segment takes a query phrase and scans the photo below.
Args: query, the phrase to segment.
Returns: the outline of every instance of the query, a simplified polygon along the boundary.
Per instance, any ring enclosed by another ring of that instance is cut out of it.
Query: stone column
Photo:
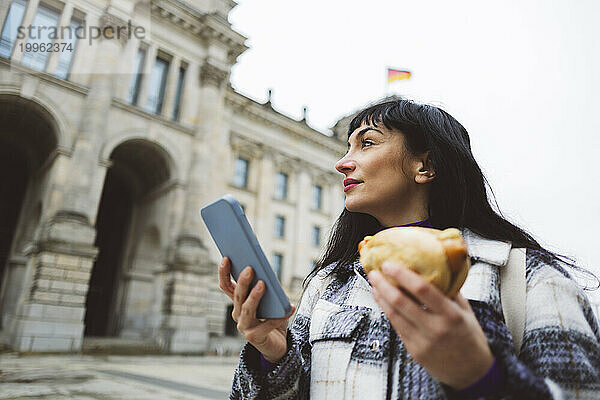
[[[199,78],[200,74],[199,69],[200,67],[198,63],[194,62],[190,62],[186,71],[183,88],[181,103],[180,117],[179,119],[182,124],[190,126],[192,125],[196,125],[198,121],[196,115],[198,106],[199,88]]]
[[[94,225],[105,175],[108,165],[99,165],[98,157],[107,126],[110,106],[113,95],[113,67],[117,65],[123,43],[108,39],[99,41],[94,62],[101,72],[90,75],[89,91],[85,102],[81,123],[71,158],[61,157],[55,161],[57,167],[53,169],[53,181],[48,194],[39,240],[28,255],[29,284],[17,315],[8,332],[9,342],[17,351],[76,351],[80,350],[84,326],[85,302],[91,270],[97,252],[94,243],[96,233]],[[105,25],[127,24],[106,13],[100,20]]]
[[[33,21],[36,12],[39,5],[39,0],[28,0],[25,12],[21,25],[27,27],[31,25]],[[20,62],[23,56],[23,52],[21,52],[19,48],[21,43],[26,44],[28,39],[28,35],[25,35],[25,37],[21,39],[17,38],[15,41],[12,52],[11,60],[14,62]]]
[[[98,39],[87,38],[78,39],[75,47],[69,76],[69,80],[75,83],[87,86],[90,84],[94,73],[98,72],[95,66],[95,63],[100,42]],[[86,30],[88,26],[99,26],[102,16],[91,13],[86,16],[83,26]]]
[[[344,208],[345,198],[341,182],[342,178],[336,174],[327,175],[325,182],[324,180],[323,201],[323,206],[324,212],[330,215],[331,221],[330,225],[333,225]]]
[[[59,33],[61,28],[65,28],[70,25],[73,9],[73,3],[67,1],[62,11],[58,25]],[[49,56],[46,72],[53,75],[55,72],[58,65],[59,59],[61,52],[51,52]],[[62,39],[69,39],[67,38],[59,38],[54,41],[58,43],[63,43]],[[67,28],[64,32],[68,32]],[[75,34],[73,31],[71,34]]]
[[[310,215],[310,207],[312,196],[312,181],[311,177],[306,170],[308,165],[298,169],[297,190],[299,194],[296,205],[294,226],[295,228],[295,237],[293,243],[294,248],[293,261],[292,265],[293,269],[286,278],[287,283],[290,284],[297,278],[303,279],[310,267],[308,255],[311,253],[312,237],[312,230],[309,217]]]
[[[138,71],[134,70],[135,66],[135,63],[140,44],[140,40],[133,34],[132,37],[128,40],[123,52],[123,57],[122,62],[120,65],[119,72],[116,78],[117,83],[115,89],[115,96],[123,101],[127,102],[129,99],[129,90],[131,82],[134,76]]]
[[[188,177],[188,187],[180,234],[177,243],[177,248],[175,264],[180,268],[209,272],[205,257],[206,251],[201,239],[201,234],[205,229],[199,211],[209,200],[214,199],[216,193],[219,193],[224,182],[215,183],[213,178],[219,170],[219,165],[226,150],[227,138],[223,136],[220,128],[224,103],[224,93],[223,86],[228,72],[221,70],[208,62],[202,66],[200,73],[200,80],[201,84],[197,114],[198,118],[197,132],[192,147],[192,160]]]
[[[154,66],[156,60],[157,50],[157,46],[153,44],[147,50],[145,55],[145,59],[143,65],[143,74],[144,78],[141,83],[139,95],[137,100],[137,104],[140,108],[144,109],[147,102],[148,92],[151,73]]]
[[[257,237],[272,237],[272,232],[273,222],[271,212],[271,204],[274,192],[275,181],[274,176],[274,154],[272,149],[266,148],[259,166],[259,173],[257,181],[256,194],[257,192],[255,215],[255,228]],[[265,254],[269,254],[270,249],[264,247]]]
[[[179,56],[174,56],[169,65],[169,67],[166,84],[162,112],[162,116],[167,119],[171,119],[173,111],[176,92],[178,83],[179,72],[181,60]]]
[[[98,157],[105,133],[109,126],[108,117],[114,92],[115,65],[118,65],[126,38],[122,38],[120,42],[115,39],[100,39],[96,50],[94,63],[96,71],[103,71],[90,75],[88,94],[83,108],[82,117],[74,148],[71,165],[76,167],[69,171],[70,175],[64,195],[57,206],[60,212],[75,215],[88,222],[90,226],[94,225],[99,201],[104,179],[105,170],[98,168]],[[100,19],[100,26],[108,25],[115,26],[126,23],[109,14],[105,14]]]
[[[209,259],[205,242],[209,239],[200,215],[200,209],[220,191],[225,182],[215,182],[214,177],[219,175],[220,164],[227,152],[228,139],[221,130],[222,117],[224,104],[224,86],[228,72],[207,59],[200,69],[200,83],[197,112],[198,125],[192,148],[192,160],[188,176],[187,190],[180,231],[174,246],[175,251],[165,278],[167,285],[164,310],[165,317],[162,329],[164,333],[166,350],[170,352],[203,352],[208,344],[208,332],[206,310],[207,299],[211,288],[216,285],[214,262]]]

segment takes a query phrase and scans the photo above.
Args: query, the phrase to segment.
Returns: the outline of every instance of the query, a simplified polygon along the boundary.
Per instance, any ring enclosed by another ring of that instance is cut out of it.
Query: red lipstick
[[[348,178],[343,181],[344,185],[344,192],[346,192],[351,189],[358,185],[358,184],[362,183],[362,181],[350,178]]]

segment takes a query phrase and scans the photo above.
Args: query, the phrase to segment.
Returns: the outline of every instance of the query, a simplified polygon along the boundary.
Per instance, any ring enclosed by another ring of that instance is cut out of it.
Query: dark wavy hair
[[[500,211],[492,189],[472,154],[469,136],[465,128],[447,112],[437,107],[418,103],[400,97],[393,97],[363,109],[351,120],[348,130],[348,136],[364,123],[376,126],[381,123],[388,129],[403,133],[406,150],[412,155],[421,154],[428,151],[431,164],[436,174],[430,185],[428,208],[430,224],[439,230],[451,227],[466,228],[488,239],[512,242],[513,246],[539,250],[543,260],[550,264],[561,262],[593,278],[599,283],[598,278],[590,272],[576,265],[572,258],[555,253],[544,248],[528,233],[503,217]],[[304,287],[319,270],[332,263],[343,265],[350,263],[358,256],[357,245],[365,236],[373,234],[382,228],[375,218],[367,214],[352,212],[344,209],[332,228],[325,252],[314,268],[304,281]],[[486,186],[489,190],[498,212],[491,205]]]

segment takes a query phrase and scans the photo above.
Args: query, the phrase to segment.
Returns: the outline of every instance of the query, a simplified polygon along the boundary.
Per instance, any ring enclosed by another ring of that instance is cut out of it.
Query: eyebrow
[[[376,131],[383,135],[383,132],[373,127],[366,127],[362,129],[356,134],[356,139],[359,140],[366,133],[371,130]],[[350,142],[347,142],[348,147],[350,146]]]

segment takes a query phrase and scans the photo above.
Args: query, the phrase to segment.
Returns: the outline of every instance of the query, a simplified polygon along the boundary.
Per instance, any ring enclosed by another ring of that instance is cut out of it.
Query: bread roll
[[[389,228],[379,232],[373,236],[367,236],[358,245],[360,260],[367,274],[372,270],[380,270],[384,261],[396,261],[422,276],[426,280],[436,286],[448,297],[454,297],[459,291],[466,279],[470,265],[466,244],[459,230],[455,228],[450,228],[443,230],[411,226],[412,227],[401,227]],[[399,286],[393,279],[384,275],[394,286]]]

